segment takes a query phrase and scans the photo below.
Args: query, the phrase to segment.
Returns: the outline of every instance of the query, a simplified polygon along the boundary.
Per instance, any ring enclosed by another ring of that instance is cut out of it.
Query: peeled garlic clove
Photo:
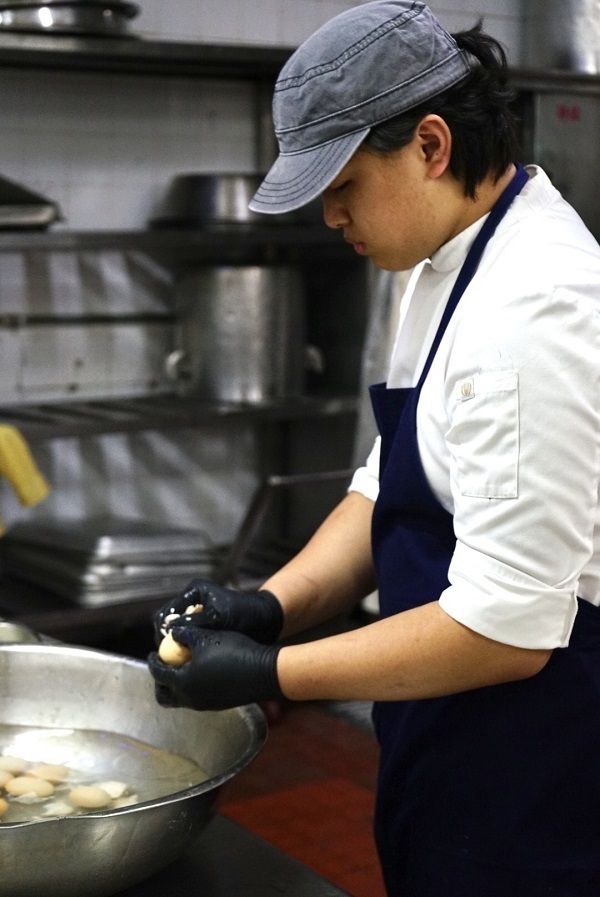
[[[46,804],[42,812],[42,816],[47,817],[56,817],[70,815],[74,813],[76,808],[73,805],[66,802],[57,800]]]
[[[21,758],[6,756],[0,756],[0,770],[5,770],[14,774],[22,772],[27,768],[28,762]]]
[[[94,786],[103,790],[114,800],[122,797],[126,791],[128,787],[125,783],[117,781],[106,781],[95,783]]]
[[[4,788],[9,781],[11,781],[14,777],[12,773],[6,770],[0,770],[0,788]]]
[[[101,809],[111,804],[111,796],[99,786],[89,786],[79,786],[72,790],[68,795],[68,799],[74,804],[79,807],[90,809]]]
[[[51,764],[44,764],[31,769],[28,771],[28,775],[34,776],[52,783],[57,784],[63,781],[67,776],[69,771],[67,767],[61,765]]]
[[[188,615],[193,614],[199,612],[203,610],[203,604],[196,604],[194,605],[190,605],[184,610],[184,615]]]
[[[193,605],[189,605],[184,611],[182,615],[174,612],[165,616],[161,630],[162,635],[166,637],[170,625],[184,615],[194,614],[203,610],[203,604],[195,604]]]
[[[37,798],[42,798],[50,796],[54,793],[54,788],[51,783],[42,779],[31,776],[25,775],[15,777],[5,785],[5,789],[8,793],[16,797],[26,797],[33,796]]]
[[[172,613],[167,615],[164,619],[163,624],[160,631],[163,636],[166,636],[168,631],[168,627],[171,623],[180,618],[180,615],[176,613]]]
[[[190,649],[186,646],[182,645],[173,638],[172,634],[169,631],[159,646],[158,653],[161,660],[166,664],[177,667],[181,666],[186,663],[191,659],[192,653]]]
[[[5,799],[1,798],[0,799],[0,816],[2,816],[9,808],[9,804]]]

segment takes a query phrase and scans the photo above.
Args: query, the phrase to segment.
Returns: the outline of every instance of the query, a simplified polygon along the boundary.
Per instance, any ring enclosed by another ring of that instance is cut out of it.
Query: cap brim
[[[370,131],[369,127],[329,143],[294,154],[280,154],[263,181],[249,205],[251,211],[269,214],[279,214],[293,211],[307,204],[319,196],[338,175]]]

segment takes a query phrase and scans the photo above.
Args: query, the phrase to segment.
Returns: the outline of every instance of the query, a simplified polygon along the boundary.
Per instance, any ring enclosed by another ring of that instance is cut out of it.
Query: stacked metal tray
[[[145,520],[102,516],[84,520],[60,520],[14,524],[0,541],[0,560],[4,574],[9,578],[44,588],[80,606],[95,607],[131,601],[165,599],[178,593],[194,576],[212,577],[222,555],[210,542],[204,531]]]

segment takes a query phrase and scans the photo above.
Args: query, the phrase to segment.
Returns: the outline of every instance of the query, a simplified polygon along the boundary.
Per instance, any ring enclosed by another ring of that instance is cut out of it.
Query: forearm
[[[317,641],[285,647],[279,652],[277,669],[281,687],[285,696],[293,700],[408,700],[434,697],[530,677],[541,670],[551,655],[551,651],[522,649],[493,641],[465,627],[446,614],[436,601],[350,632]]]
[[[285,566],[265,582],[263,587],[276,595],[284,610],[285,620],[282,636],[286,636],[309,628],[348,610],[375,588],[370,535],[373,503],[361,494],[354,492],[347,495],[328,517],[305,547]]]

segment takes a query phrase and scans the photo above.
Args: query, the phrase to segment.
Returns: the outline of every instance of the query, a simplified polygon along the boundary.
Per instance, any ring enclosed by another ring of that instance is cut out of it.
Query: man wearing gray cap
[[[175,670],[149,657],[161,705],[216,709],[273,698],[372,700],[381,753],[374,830],[389,897],[596,897],[600,892],[600,783],[596,755],[600,737],[600,247],[540,168],[517,164],[505,58],[499,44],[478,28],[451,37],[421,2],[382,0],[356,6],[325,25],[292,55],[276,83],[273,112],[280,153],[250,206],[268,214],[287,212],[322,196],[325,222],[340,231],[357,252],[388,271],[412,270],[386,383],[370,388],[380,436],[345,497],[302,551],[257,592],[244,594],[198,579],[156,615],[158,633],[169,614],[183,614],[171,628],[175,638],[193,650],[190,662]],[[352,608],[376,586],[382,619],[355,631],[299,644],[280,640]],[[202,612],[184,615],[189,604],[202,604]]]

